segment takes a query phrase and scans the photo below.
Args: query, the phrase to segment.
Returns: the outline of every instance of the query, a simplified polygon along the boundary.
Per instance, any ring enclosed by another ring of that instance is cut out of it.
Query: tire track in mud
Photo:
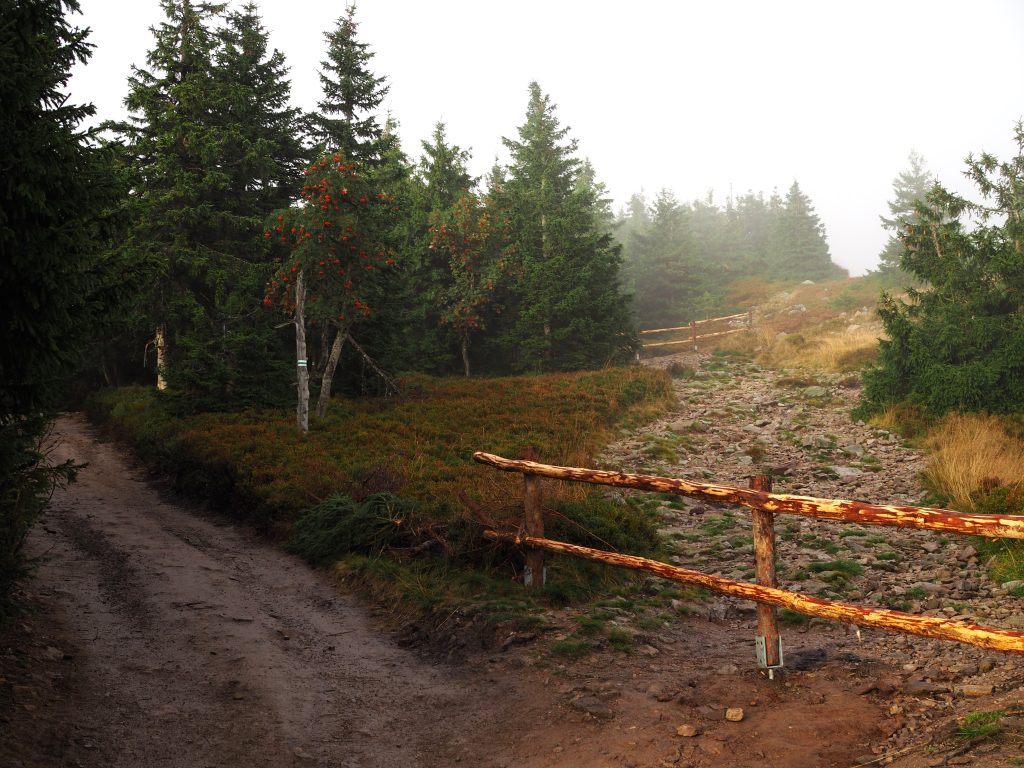
[[[74,486],[55,495],[52,511],[31,546],[43,557],[37,580],[41,590],[53,590],[86,685],[67,706],[81,751],[78,764],[90,766],[385,766],[442,766],[473,749],[464,737],[479,730],[482,745],[491,740],[489,728],[518,697],[503,681],[490,687],[456,667],[431,664],[392,643],[357,600],[299,561],[255,539],[249,531],[163,500],[110,444],[97,443],[83,419],[68,416],[58,420],[56,458],[87,463]],[[503,750],[493,742],[475,765],[504,765]]]

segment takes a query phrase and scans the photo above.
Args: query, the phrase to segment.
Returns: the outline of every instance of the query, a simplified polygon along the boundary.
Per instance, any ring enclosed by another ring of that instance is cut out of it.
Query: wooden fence
[[[639,332],[641,336],[657,334],[679,333],[689,331],[688,337],[683,339],[643,343],[641,348],[645,349],[685,344],[691,345],[693,349],[697,350],[699,341],[749,330],[753,327],[753,315],[752,311],[709,319],[692,321],[689,325],[683,326],[642,330]],[[705,330],[714,325],[739,320],[746,320],[742,326],[718,331],[711,331]]]
[[[509,533],[489,530],[484,534],[490,539],[511,542],[525,547],[533,585],[540,585],[543,571],[542,551],[546,550],[652,574],[758,603],[757,657],[760,665],[770,670],[783,666],[781,643],[777,624],[776,605],[820,618],[964,643],[1003,652],[1024,653],[1024,633],[979,625],[971,622],[916,615],[907,612],[842,603],[776,587],[774,515],[778,513],[859,524],[919,528],[958,534],[1024,539],[1024,516],[974,515],[933,508],[885,505],[771,493],[771,479],[763,476],[753,478],[748,489],[664,477],[545,465],[530,459],[513,460],[477,451],[473,460],[505,471],[523,474],[525,486],[524,508],[526,515],[523,532]],[[716,503],[730,503],[750,508],[753,514],[756,583],[736,581],[640,557],[603,551],[544,538],[539,481],[541,477],[681,495]]]

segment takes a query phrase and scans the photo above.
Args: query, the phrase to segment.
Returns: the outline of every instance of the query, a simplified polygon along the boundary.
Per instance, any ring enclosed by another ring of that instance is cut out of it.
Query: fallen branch
[[[352,346],[364,359],[374,372],[384,381],[385,387],[385,395],[388,396],[392,395],[401,396],[401,391],[396,381],[380,367],[372,357],[367,354],[364,350],[349,333],[345,338]]]

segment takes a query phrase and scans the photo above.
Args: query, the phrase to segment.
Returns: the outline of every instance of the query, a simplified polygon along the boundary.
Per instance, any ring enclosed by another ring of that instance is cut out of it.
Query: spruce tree
[[[776,231],[777,261],[768,266],[768,275],[777,279],[818,281],[846,277],[846,271],[831,261],[825,230],[809,198],[800,188],[798,182],[794,181],[787,193]]]
[[[355,19],[356,6],[353,2],[337,21],[334,29],[324,35],[327,42],[327,59],[321,62],[322,69],[319,75],[324,98],[317,104],[318,112],[309,117],[309,131],[320,153],[340,152],[342,156],[363,166],[377,162],[382,152],[381,145],[383,134],[376,112],[388,92],[385,77],[376,77],[369,67],[374,55],[367,44],[357,40],[358,24]]]
[[[915,208],[915,213],[902,224],[901,239],[904,248],[899,267],[922,283],[923,288],[910,290],[906,301],[885,295],[879,311],[889,339],[881,341],[878,364],[866,372],[861,413],[872,413],[900,401],[911,401],[936,414],[951,410],[1014,412],[1024,407],[1024,139],[1024,125],[1016,125],[1017,156],[1003,163],[987,153],[967,160],[967,174],[980,191],[983,202],[972,201],[947,191],[938,183]]]
[[[627,299],[619,289],[620,247],[613,242],[607,206],[602,200],[597,186],[587,181],[581,161],[575,156],[577,145],[555,116],[555,106],[533,81],[524,124],[519,128],[518,139],[503,139],[512,156],[503,196],[511,223],[519,265],[511,323],[505,339],[516,368],[523,370],[574,369],[605,364],[626,355],[635,343],[630,326]]]
[[[0,321],[4,333],[0,338],[0,624],[5,619],[10,586],[22,572],[21,550],[31,524],[45,506],[55,485],[69,480],[74,472],[70,463],[51,467],[39,449],[40,436],[92,340],[116,327],[119,304],[144,276],[140,264],[118,258],[109,248],[120,227],[116,211],[124,190],[116,174],[111,150],[99,147],[92,133],[79,129],[82,121],[95,113],[92,105],[72,105],[66,95],[72,65],[86,61],[91,53],[86,31],[73,27],[66,17],[80,8],[75,0],[0,0],[0,136],[0,263]]]
[[[879,256],[879,273],[896,278],[901,274],[899,265],[904,252],[904,246],[900,238],[900,234],[916,215],[916,204],[923,200],[935,182],[933,175],[927,170],[925,160],[916,152],[912,151],[908,158],[909,167],[893,180],[893,196],[888,202],[889,216],[879,216],[883,228],[891,233]],[[904,272],[901,277],[908,277]]]
[[[679,325],[695,318],[694,298],[701,292],[695,261],[696,245],[694,241],[687,208],[679,203],[669,190],[661,190],[651,207],[650,224],[645,229],[634,234],[631,250],[634,260],[634,303],[640,328],[653,328]]]
[[[147,68],[134,68],[126,104],[132,112],[129,123],[119,126],[136,178],[136,223],[125,247],[160,263],[164,276],[145,299],[156,334],[158,351],[164,346],[161,364],[176,392],[191,396],[193,408],[274,402],[289,375],[276,349],[283,340],[255,311],[259,288],[270,266],[261,238],[264,216],[290,199],[303,153],[292,132],[297,113],[288,106],[289,86],[281,53],[268,51],[268,37],[253,6],[228,14],[219,30],[224,6],[178,0],[162,0],[167,19],[154,30],[154,46],[147,57]]]

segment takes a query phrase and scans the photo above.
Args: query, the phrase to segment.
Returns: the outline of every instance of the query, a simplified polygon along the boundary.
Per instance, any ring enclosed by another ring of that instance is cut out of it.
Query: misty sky
[[[917,150],[942,182],[965,193],[971,190],[961,176],[967,154],[988,151],[1007,159],[1015,152],[1012,130],[1024,113],[1020,79],[1024,71],[1024,4],[1013,0],[868,0],[825,2],[711,0],[704,2],[529,0],[502,3],[465,0],[363,0],[358,4],[359,38],[373,49],[375,73],[387,77],[391,87],[385,106],[399,122],[404,149],[415,159],[439,118],[447,123],[449,140],[474,152],[473,173],[484,174],[497,158],[506,160],[500,137],[513,135],[525,116],[528,82],[537,80],[613,197],[616,209],[641,188],[651,198],[664,186],[686,201],[714,192],[717,201],[749,191],[784,192],[796,178],[826,225],[833,259],[856,274],[873,266],[886,236],[877,223],[910,151]],[[147,29],[163,19],[158,0],[81,0],[83,14],[72,22],[93,28],[94,58],[70,81],[73,101],[96,103],[100,119],[122,116],[130,64],[142,65],[153,38]],[[317,72],[325,50],[322,34],[344,10],[339,0],[264,0],[258,3],[273,46],[287,55],[296,106],[312,108],[320,96]]]

